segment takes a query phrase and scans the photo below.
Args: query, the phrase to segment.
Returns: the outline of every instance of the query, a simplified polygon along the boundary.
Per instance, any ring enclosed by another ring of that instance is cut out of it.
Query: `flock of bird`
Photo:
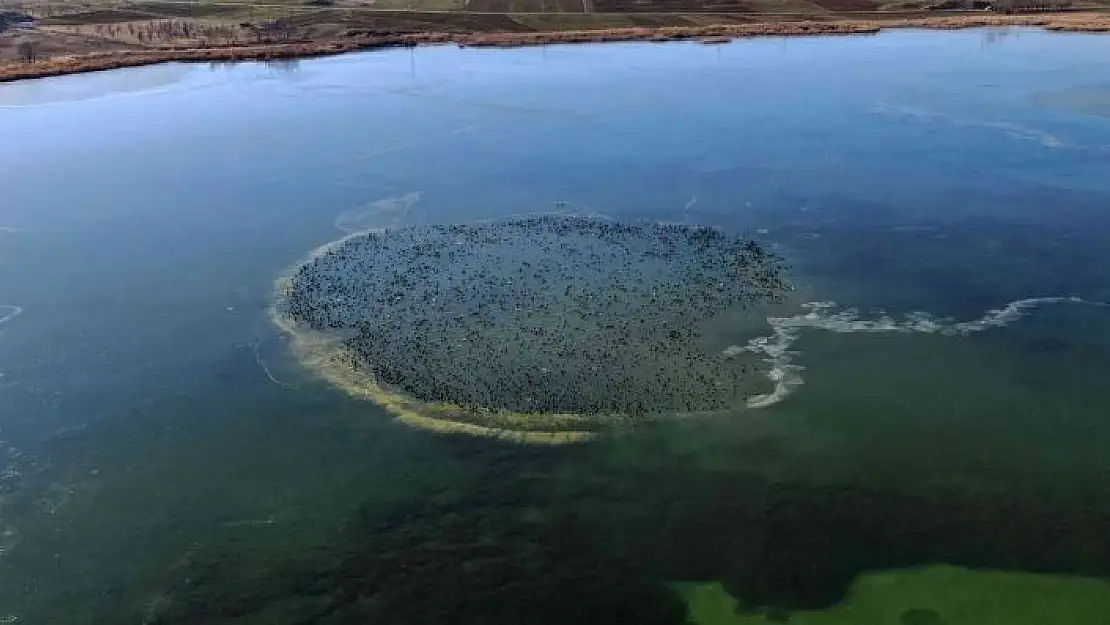
[[[744,364],[721,356],[703,335],[704,322],[737,306],[777,298],[786,287],[779,259],[755,242],[709,228],[665,223],[625,223],[583,216],[544,215],[465,225],[431,225],[364,233],[348,238],[296,269],[279,301],[279,311],[301,325],[342,336],[349,364],[389,388],[424,402],[525,413],[637,416],[655,412],[711,410],[739,404]]]

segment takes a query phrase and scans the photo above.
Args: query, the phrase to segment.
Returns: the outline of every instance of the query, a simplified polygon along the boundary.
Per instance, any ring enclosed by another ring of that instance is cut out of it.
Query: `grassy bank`
[[[1110,14],[1097,12],[1013,16],[1007,15],[977,14],[908,18],[893,18],[876,15],[868,19],[849,19],[790,21],[768,21],[738,24],[711,24],[699,26],[643,26],[623,28],[576,29],[522,32],[420,32],[379,34],[372,30],[353,29],[335,36],[300,41],[268,41],[251,44],[208,45],[196,47],[181,45],[152,48],[128,47],[118,50],[40,59],[27,62],[10,61],[0,64],[0,82],[148,65],[166,62],[216,62],[284,59],[330,55],[362,50],[433,44],[455,44],[465,46],[510,47],[535,45],[626,41],[671,41],[694,40],[717,43],[737,38],[765,36],[802,36],[876,33],[885,28],[921,28],[952,29],[991,26],[1036,26],[1059,31],[1110,32]]]

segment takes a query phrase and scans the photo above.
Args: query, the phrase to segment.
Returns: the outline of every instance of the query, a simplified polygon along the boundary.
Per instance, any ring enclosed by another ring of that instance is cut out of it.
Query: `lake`
[[[24,623],[640,623],[717,625],[783,622],[930,625],[994,622],[1104,624],[1110,598],[1110,262],[1110,37],[1020,29],[892,31],[873,36],[743,40],[724,45],[635,43],[494,50],[430,46],[270,64],[166,65],[0,85],[0,620]],[[529,445],[408,428],[375,404],[349,395],[304,365],[270,315],[276,279],[320,246],[361,229],[459,224],[540,211],[704,225],[751,236],[786,259],[793,288],[781,303],[754,308],[723,323],[713,340],[759,358],[760,401],[712,416],[662,419],[568,446]]]

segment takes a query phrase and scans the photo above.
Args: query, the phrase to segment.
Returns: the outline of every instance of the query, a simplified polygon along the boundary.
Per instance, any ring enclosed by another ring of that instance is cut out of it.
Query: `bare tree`
[[[19,57],[23,62],[28,63],[35,61],[38,57],[38,46],[35,42],[27,41],[23,41],[17,45],[17,53]]]

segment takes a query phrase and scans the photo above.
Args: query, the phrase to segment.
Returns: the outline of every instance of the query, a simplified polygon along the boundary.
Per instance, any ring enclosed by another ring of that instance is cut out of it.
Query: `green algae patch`
[[[679,582],[672,585],[687,605],[688,621],[693,625],[753,625],[787,622],[794,625],[1105,625],[1110,614],[1110,582],[1094,578],[989,570],[973,570],[944,564],[920,569],[890,571],[864,574],[857,579],[842,602],[826,610],[789,612],[748,607],[728,594],[720,582]]]

